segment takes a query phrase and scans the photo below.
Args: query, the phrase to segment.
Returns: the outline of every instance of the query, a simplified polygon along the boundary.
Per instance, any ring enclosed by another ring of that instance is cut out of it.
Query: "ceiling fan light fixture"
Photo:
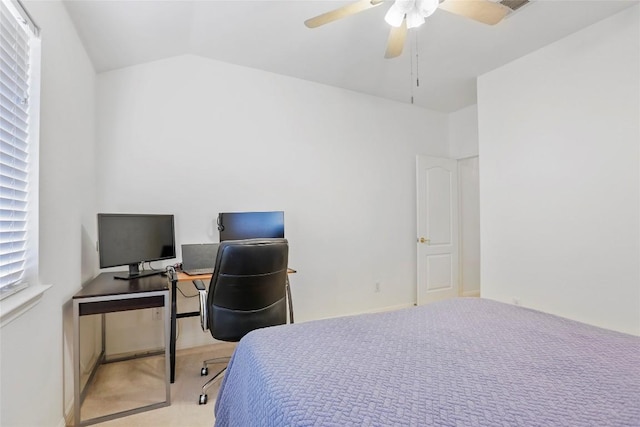
[[[385,21],[390,25],[394,27],[400,27],[404,19],[406,12],[402,11],[399,6],[398,8],[397,2],[390,7],[385,16]]]
[[[407,28],[409,29],[418,27],[425,23],[425,18],[415,9],[406,15],[407,23]]]
[[[440,3],[440,0],[416,0],[416,8],[423,17],[426,18],[433,14],[437,9]]]
[[[409,28],[415,28],[420,26],[439,8],[452,13],[463,16],[488,25],[495,25],[505,17],[509,10],[515,10],[510,4],[525,4],[532,0],[394,0],[385,16],[385,20],[391,27],[384,58],[395,58],[401,55]],[[309,19],[305,21],[305,25],[310,28],[315,28],[345,17],[355,14],[391,1],[392,0],[359,0]]]
[[[402,12],[406,14],[411,12],[415,7],[416,0],[395,0],[394,4],[396,8],[397,8]]]

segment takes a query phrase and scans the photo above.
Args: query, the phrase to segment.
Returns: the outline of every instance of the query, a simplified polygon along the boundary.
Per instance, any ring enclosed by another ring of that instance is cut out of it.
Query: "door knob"
[[[422,237],[421,237],[417,240],[421,243],[425,243],[429,244],[430,243],[430,239]]]

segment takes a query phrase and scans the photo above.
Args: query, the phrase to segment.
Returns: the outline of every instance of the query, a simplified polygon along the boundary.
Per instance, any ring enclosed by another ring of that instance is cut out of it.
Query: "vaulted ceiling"
[[[312,30],[302,25],[306,19],[349,3],[344,1],[268,0],[251,1],[189,0],[162,1],[77,0],[64,3],[97,71],[102,72],[183,54],[194,54],[218,60],[404,102],[444,112],[454,111],[476,102],[476,77],[638,3],[638,0],[536,0],[512,13],[496,26],[488,26],[439,9],[422,27],[410,30],[403,54],[396,59],[383,59],[390,26],[383,20],[389,3]]]

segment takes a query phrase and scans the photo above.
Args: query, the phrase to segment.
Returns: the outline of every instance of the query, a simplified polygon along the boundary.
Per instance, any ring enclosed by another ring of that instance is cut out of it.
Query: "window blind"
[[[30,102],[31,54],[30,43],[35,34],[30,27],[30,23],[14,5],[7,0],[1,0],[0,5],[0,22],[2,30],[0,34],[0,169],[0,298],[24,286],[25,272],[28,262],[30,190]]]

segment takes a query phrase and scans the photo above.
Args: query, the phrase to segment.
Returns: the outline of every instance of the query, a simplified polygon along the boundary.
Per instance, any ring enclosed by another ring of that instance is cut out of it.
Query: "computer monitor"
[[[217,221],[220,241],[231,240],[239,240],[257,238],[284,238],[284,211],[273,211],[271,212],[235,212],[219,213]]]
[[[174,215],[146,214],[115,214],[101,213],[97,215],[99,262],[100,268],[105,268],[125,265],[129,267],[128,275],[115,277],[119,279],[132,279],[161,273],[163,271],[152,271],[140,272],[139,263],[176,258],[174,223]]]

